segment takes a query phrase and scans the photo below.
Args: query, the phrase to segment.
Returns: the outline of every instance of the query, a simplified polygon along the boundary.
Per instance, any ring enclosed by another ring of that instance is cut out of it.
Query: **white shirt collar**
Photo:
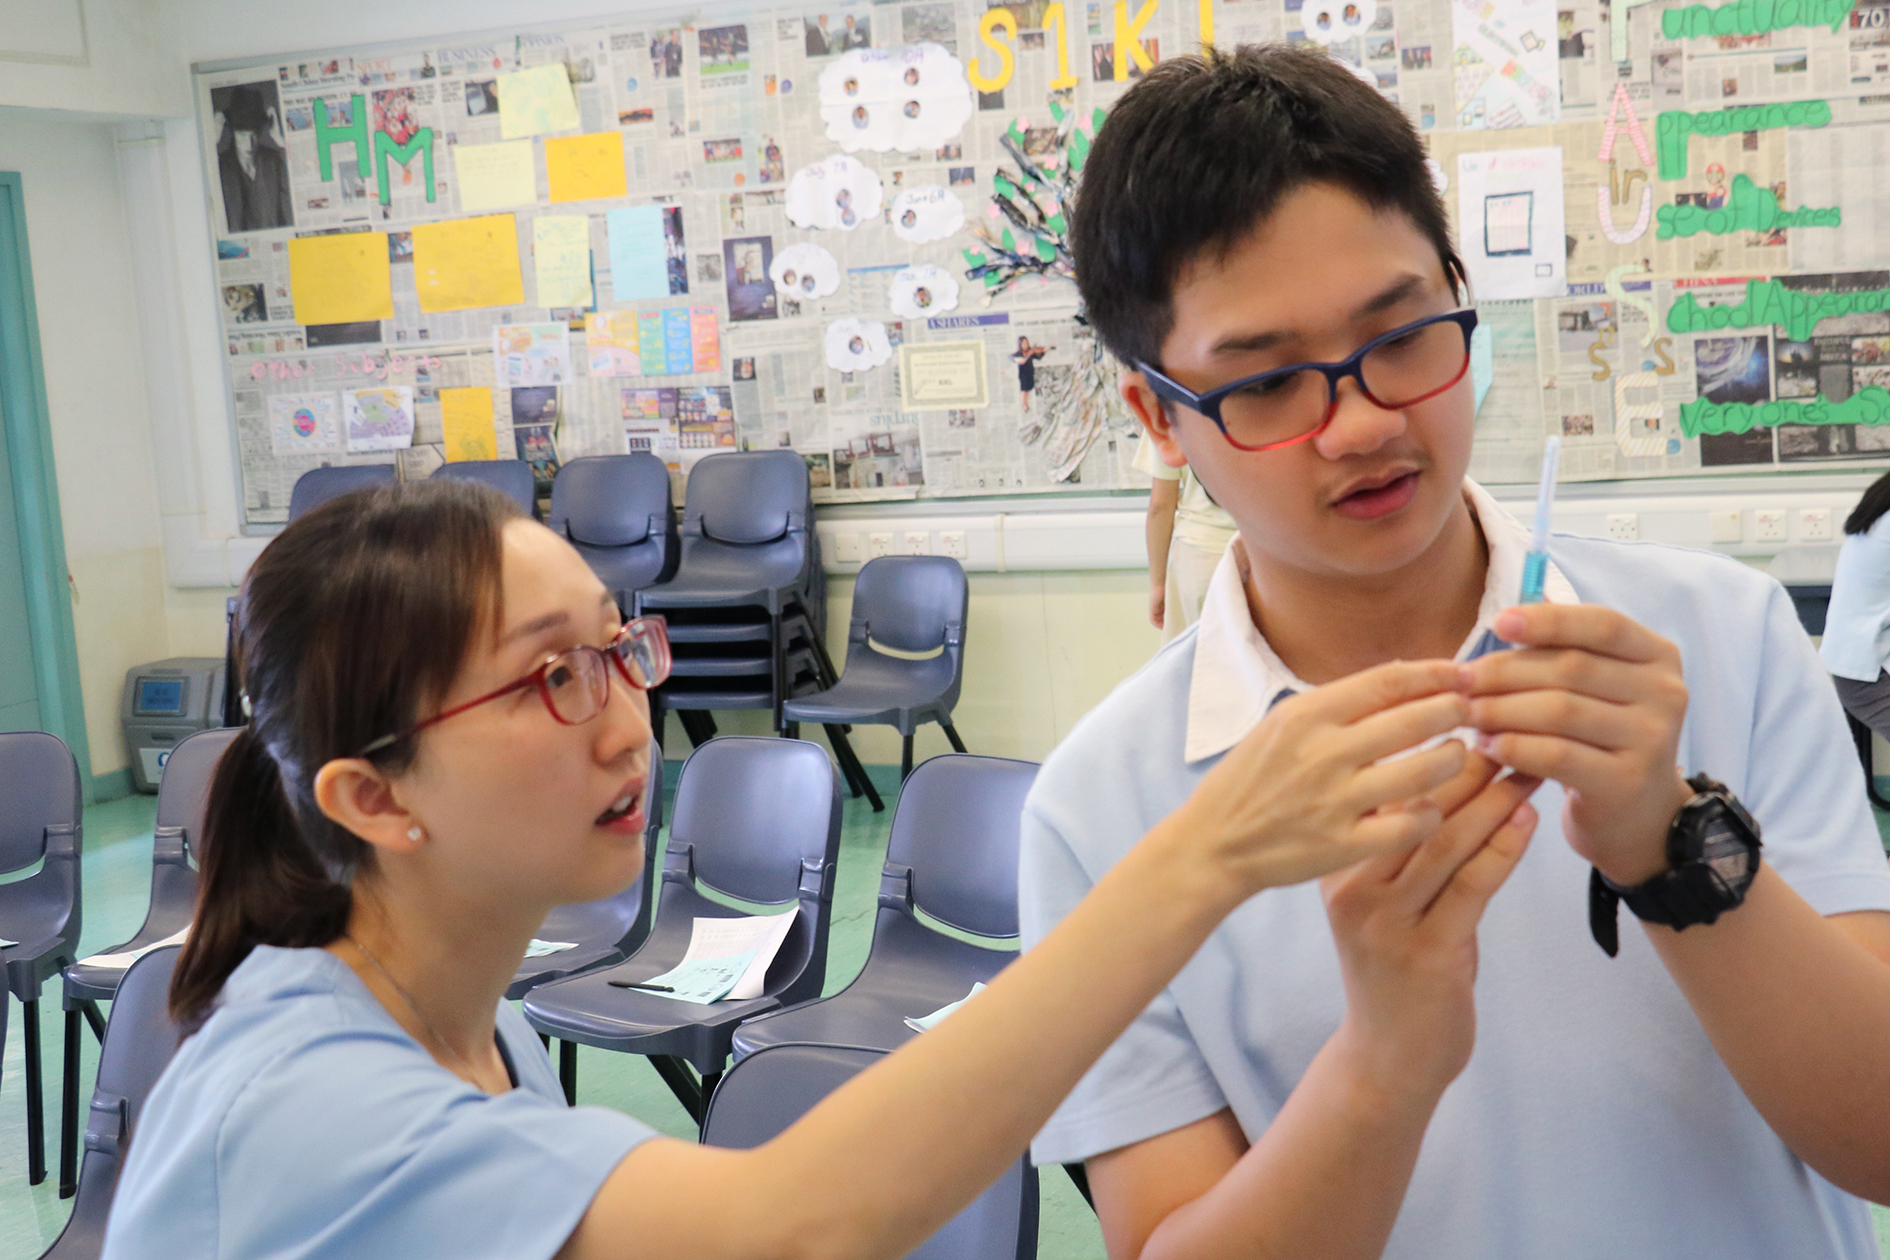
[[[1211,580],[1199,620],[1189,698],[1185,759],[1190,763],[1225,752],[1247,734],[1283,695],[1310,689],[1311,685],[1293,675],[1252,622],[1247,603],[1236,542],[1226,550]],[[1489,549],[1486,582],[1476,624],[1455,657],[1463,661],[1477,654],[1497,613],[1516,602],[1531,534],[1477,483],[1465,478],[1464,495]],[[1543,583],[1547,603],[1576,603],[1580,601],[1563,573],[1551,560]]]

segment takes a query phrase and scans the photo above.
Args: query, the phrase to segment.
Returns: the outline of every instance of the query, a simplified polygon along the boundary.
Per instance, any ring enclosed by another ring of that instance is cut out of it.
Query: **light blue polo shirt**
[[[1645,936],[1623,910],[1620,957],[1609,960],[1589,937],[1588,868],[1562,836],[1562,788],[1549,782],[1533,798],[1541,819],[1528,854],[1488,907],[1481,925],[1475,1054],[1439,1102],[1387,1250],[1390,1260],[1610,1260],[1679,1256],[1747,1260],[1878,1257],[1868,1207],[1802,1165],[1748,1103]],[[1832,687],[1781,586],[1732,559],[1675,548],[1556,535],[1551,555],[1573,596],[1617,609],[1680,645],[1691,700],[1679,747],[1683,767],[1726,781],[1762,825],[1765,861],[1821,914],[1890,909],[1890,871],[1865,799],[1858,761]],[[1034,1142],[1037,1162],[1075,1162],[1231,1109],[1250,1142],[1265,1131],[1345,1010],[1338,962],[1316,884],[1264,891],[1237,910],[1082,1081]],[[1235,738],[1259,720],[1281,690],[1300,690],[1248,620],[1233,550],[1216,575],[1200,625],[1179,637],[1086,717],[1047,760],[1024,806],[1020,894],[1023,940],[1034,945],[1150,827],[1177,808]],[[1468,655],[1494,610],[1513,602],[1527,532],[1476,486],[1465,487],[1492,550],[1484,618],[1464,646]]]
[[[179,1050],[144,1107],[114,1199],[103,1255],[106,1260],[266,1260],[457,1260],[477,1256],[546,1260],[564,1244],[611,1170],[654,1131],[621,1113],[594,1107],[568,1108],[543,1047],[519,1014],[504,1002],[498,1007],[498,1035],[517,1088],[491,1097],[445,1070],[403,1029],[343,962],[325,950],[258,947],[230,977],[216,1013]]]

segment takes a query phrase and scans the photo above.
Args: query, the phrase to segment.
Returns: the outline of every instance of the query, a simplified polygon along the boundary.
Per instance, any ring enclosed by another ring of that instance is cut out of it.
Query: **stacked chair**
[[[450,479],[476,482],[490,486],[515,500],[528,515],[536,517],[536,491],[533,472],[529,464],[519,459],[495,459],[444,463],[431,473],[429,479]]]
[[[46,1178],[39,1003],[42,984],[74,960],[81,927],[81,791],[77,763],[62,739],[44,732],[0,733],[0,874],[23,871],[41,862],[38,872],[0,886],[0,965],[4,965],[6,990],[23,1005],[29,1182],[35,1186]],[[77,1013],[66,1020],[66,1055],[69,1062],[77,1053]]]
[[[238,728],[225,727],[201,731],[178,743],[167,761],[158,796],[154,830],[150,901],[144,922],[130,940],[100,952],[104,955],[120,955],[150,948],[188,926],[194,913],[198,882],[194,862],[200,862],[204,821],[210,787],[219,759],[239,732]],[[79,1070],[76,1024],[82,1014],[101,1037],[106,1027],[96,1003],[113,1001],[128,972],[124,967],[98,963],[96,954],[65,967],[63,1000],[68,1032],[65,1053],[60,1161],[60,1198],[72,1196],[77,1183]]]
[[[825,650],[825,590],[805,460],[790,450],[720,453],[703,458],[692,468],[686,492],[679,561],[674,577],[636,593],[634,615],[661,614],[666,618],[673,655],[672,678],[653,694],[652,722],[660,744],[666,712],[677,711],[692,742],[698,745],[716,733],[710,710],[769,709],[775,731],[789,732],[782,706],[793,697],[833,685],[836,676]],[[829,730],[842,771],[855,797],[872,790],[864,771],[837,727]]]
[[[541,985],[524,995],[524,1016],[541,1035],[592,1047],[645,1055],[698,1124],[731,1050],[734,1029],[744,1019],[818,996],[823,985],[841,818],[838,786],[825,752],[811,742],[729,737],[706,742],[686,761],[677,788],[654,924],[645,942],[621,964]],[[610,983],[647,981],[680,963],[690,942],[694,919],[740,915],[713,895],[798,915],[766,975],[762,997],[700,1005]],[[572,1091],[574,1063],[566,1063],[565,1084]]]
[[[938,721],[956,753],[967,752],[950,719],[962,684],[964,632],[968,608],[968,586],[962,566],[954,558],[927,556],[888,556],[872,559],[860,570],[854,590],[845,671],[833,685],[815,694],[788,700],[782,710],[790,723],[815,722],[823,724],[844,764],[858,764],[843,730],[849,724],[891,724],[902,734],[902,781],[912,773],[914,734],[919,723]],[[876,810],[881,804],[868,783],[867,790]]]
[[[805,1045],[781,1045],[756,1053],[731,1069],[716,1092],[704,1126],[703,1141],[709,1145],[736,1148],[757,1147],[782,1132],[821,1099],[884,1056],[883,1050]],[[1026,1157],[1010,1167],[995,1184],[918,1248],[908,1254],[909,1260],[1035,1260],[1038,1229],[1037,1172]]]
[[[678,550],[668,471],[661,461],[646,451],[622,455],[595,456],[573,459],[560,468],[554,481],[547,525],[574,546],[627,614],[633,607],[635,593],[674,575]]]
[[[179,947],[167,946],[137,959],[118,984],[104,1038],[84,1142],[85,1156],[78,1178],[76,1203],[64,1229],[40,1260],[95,1260],[101,1254],[109,1212],[128,1145],[149,1094],[176,1051],[181,1030],[170,1021],[167,1008],[168,990]]]

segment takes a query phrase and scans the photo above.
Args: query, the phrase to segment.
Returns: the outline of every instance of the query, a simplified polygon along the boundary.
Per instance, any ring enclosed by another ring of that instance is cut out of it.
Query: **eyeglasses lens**
[[[667,681],[670,670],[670,651],[666,633],[657,623],[640,619],[632,622],[616,646],[618,658],[628,673],[634,686],[646,690]]]
[[[601,654],[594,649],[578,648],[563,654],[549,665],[544,676],[544,693],[555,715],[563,722],[577,724],[589,720],[602,708],[607,698],[609,681]]]
[[[1469,346],[1461,325],[1448,319],[1419,327],[1406,335],[1373,348],[1361,362],[1361,373],[1370,394],[1383,406],[1396,409],[1443,389],[1464,370]],[[1325,375],[1309,370],[1262,382],[1228,395],[1221,403],[1221,418],[1230,439],[1244,446],[1260,446],[1289,441],[1317,430],[1324,423],[1331,400]]]

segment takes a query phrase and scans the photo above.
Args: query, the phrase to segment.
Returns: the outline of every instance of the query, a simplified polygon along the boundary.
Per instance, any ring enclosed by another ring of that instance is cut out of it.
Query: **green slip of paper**
[[[756,950],[729,957],[686,961],[669,971],[639,984],[651,988],[666,986],[674,991],[664,996],[699,1004],[711,1004],[724,998],[732,991],[756,956]]]

